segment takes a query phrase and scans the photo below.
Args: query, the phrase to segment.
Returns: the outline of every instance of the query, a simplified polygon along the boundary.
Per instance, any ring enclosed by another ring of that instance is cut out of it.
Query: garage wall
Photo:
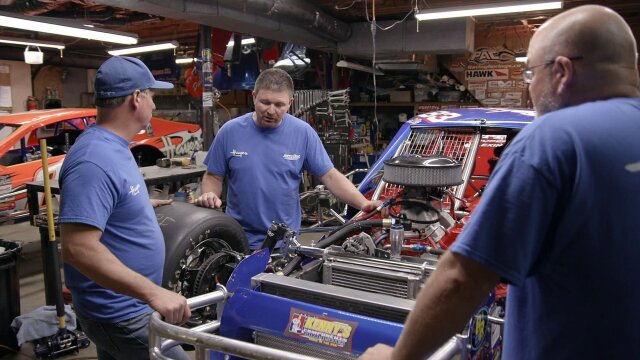
[[[88,70],[83,68],[65,68],[62,73],[66,73],[62,80],[64,97],[62,103],[63,107],[82,107],[82,93],[87,94],[87,82]]]
[[[520,62],[516,62],[514,58],[517,53],[526,53],[529,41],[532,35],[531,30],[524,26],[515,26],[496,29],[491,28],[477,29],[475,36],[475,49],[470,55],[458,56],[453,56],[449,68],[452,72],[467,88],[484,107],[524,108],[531,107],[528,97],[527,87],[522,78],[522,74],[525,64]]]
[[[10,68],[10,74],[12,105],[12,113],[26,111],[26,103],[27,97],[32,95],[31,70],[31,66],[21,61],[0,60],[0,65],[8,65]]]

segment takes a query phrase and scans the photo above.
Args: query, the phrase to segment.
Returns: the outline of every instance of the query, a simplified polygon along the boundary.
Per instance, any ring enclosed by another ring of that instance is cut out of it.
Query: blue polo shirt
[[[126,266],[157,284],[161,284],[165,251],[163,237],[149,198],[144,180],[125,139],[95,124],[85,131],[71,148],[64,161],[60,176],[61,198],[60,223],[80,223],[92,226],[102,231],[101,243],[105,246]],[[91,319],[114,323],[135,317],[151,311],[150,307],[142,301],[104,288],[94,282],[69,265],[64,265],[66,286],[71,290],[76,311],[83,316]]]
[[[300,228],[301,218],[301,210],[299,198],[299,187],[303,170],[307,170],[314,175],[322,176],[332,169],[333,165],[322,143],[314,129],[302,120],[286,114],[281,124],[275,128],[263,128],[255,125],[252,112],[226,122],[217,134],[204,162],[210,172],[216,175],[228,177],[227,207],[226,212],[240,223],[247,235],[251,249],[255,249],[261,245],[270,226],[273,221],[284,223],[296,231]]]
[[[471,258],[491,268],[510,284],[508,291],[503,359],[640,359],[640,309],[640,283],[636,277],[640,272],[640,233],[638,209],[640,202],[640,99],[621,98],[593,102],[552,112],[540,117],[522,131],[501,157],[478,207],[450,250]]]

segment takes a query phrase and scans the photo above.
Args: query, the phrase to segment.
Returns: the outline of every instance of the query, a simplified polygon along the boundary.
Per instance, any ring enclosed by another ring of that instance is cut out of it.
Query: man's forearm
[[[499,281],[498,275],[478,263],[463,256],[448,251],[439,262],[436,270],[430,277],[418,297],[414,308],[411,312],[406,322],[400,338],[396,344],[392,355],[393,360],[406,359],[422,359],[442,345],[448,339],[462,329],[473,313]]]
[[[201,184],[201,189],[203,194],[208,192],[212,192],[218,197],[220,197],[222,192],[222,177],[215,175],[211,173],[207,172],[203,177]]]
[[[321,180],[328,190],[333,194],[341,201],[348,204],[354,208],[361,209],[364,204],[368,202],[368,201],[344,175],[334,168],[328,172],[328,173],[321,177]]]

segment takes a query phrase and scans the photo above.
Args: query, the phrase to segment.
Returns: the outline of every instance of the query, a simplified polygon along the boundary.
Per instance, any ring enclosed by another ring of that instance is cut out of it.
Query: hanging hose
[[[321,248],[325,248],[340,239],[344,238],[351,233],[356,230],[361,230],[365,228],[377,227],[381,227],[383,223],[383,219],[379,219],[375,220],[365,220],[357,221],[353,223],[346,224],[325,238],[319,241],[314,247]]]
[[[393,205],[397,198],[401,196],[405,192],[402,190],[395,195],[391,197],[380,205],[375,209],[356,221],[354,221],[354,217],[345,224],[343,226],[339,227],[332,231],[329,235],[330,236],[339,231],[344,227],[354,223],[370,219],[370,218],[379,213],[380,213],[383,208]]]
[[[302,255],[298,255],[293,259],[283,268],[282,272],[284,276],[288,276],[301,262],[303,259]]]

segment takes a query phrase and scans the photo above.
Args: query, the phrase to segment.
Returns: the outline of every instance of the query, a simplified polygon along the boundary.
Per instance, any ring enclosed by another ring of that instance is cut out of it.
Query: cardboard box
[[[412,91],[410,90],[405,90],[401,91],[395,90],[390,92],[390,102],[412,102]]]

